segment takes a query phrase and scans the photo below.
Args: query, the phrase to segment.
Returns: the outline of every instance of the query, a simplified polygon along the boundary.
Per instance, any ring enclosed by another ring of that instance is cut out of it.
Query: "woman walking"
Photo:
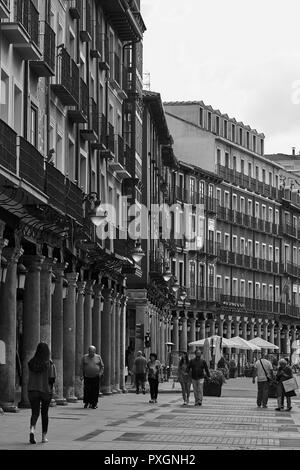
[[[148,403],[157,403],[158,390],[158,386],[161,373],[161,365],[160,361],[157,360],[157,354],[155,353],[151,353],[150,355],[150,359],[147,364],[148,380],[149,382],[151,399]]]
[[[56,375],[55,367],[50,358],[50,351],[48,345],[45,343],[39,343],[34,356],[28,363],[29,370],[28,393],[32,413],[30,423],[30,444],[36,444],[35,433],[36,424],[41,410],[42,428],[42,442],[44,443],[48,442],[46,437],[48,429],[48,411],[52,396],[53,385],[55,381]]]
[[[293,391],[289,392],[285,392],[283,385],[284,381],[293,378],[293,373],[291,367],[287,363],[286,359],[279,359],[279,365],[276,376],[277,384],[277,393],[278,407],[274,410],[279,411],[284,410],[284,397],[286,397],[287,405],[287,411],[290,411],[292,409],[291,402],[291,396],[296,396],[296,393]]]
[[[184,352],[180,360],[178,368],[178,379],[181,385],[182,391],[183,400],[183,404],[184,406],[188,405],[189,401],[191,382],[191,377],[188,369],[189,361],[188,354]]]

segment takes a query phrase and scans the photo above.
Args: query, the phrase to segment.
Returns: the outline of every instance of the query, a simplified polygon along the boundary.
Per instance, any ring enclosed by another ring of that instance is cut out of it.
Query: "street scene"
[[[193,0],[0,0],[0,450],[191,450],[300,450],[300,394],[300,151],[297,107],[300,103],[300,65],[297,34],[300,6],[293,0],[294,15],[277,0],[271,8],[264,2],[253,0],[253,9],[241,7],[238,0],[208,2]],[[282,24],[290,24],[288,36],[284,33]]]

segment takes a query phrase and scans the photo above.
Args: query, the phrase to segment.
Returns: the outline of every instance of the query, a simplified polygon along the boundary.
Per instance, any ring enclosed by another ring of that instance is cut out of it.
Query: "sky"
[[[201,100],[205,103],[265,134],[265,153],[292,153],[292,147],[296,147],[296,153],[300,153],[300,37],[299,30],[300,0],[253,0],[249,1],[233,0],[141,0],[142,15],[147,27],[144,38],[144,74],[150,73],[150,89],[160,93],[163,101],[192,100]]]

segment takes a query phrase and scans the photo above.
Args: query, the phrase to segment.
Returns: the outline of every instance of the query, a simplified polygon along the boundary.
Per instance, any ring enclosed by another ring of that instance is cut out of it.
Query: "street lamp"
[[[24,289],[25,285],[26,275],[28,271],[25,266],[21,263],[20,262],[17,266],[17,288],[20,289]]]
[[[163,278],[165,282],[169,282],[172,276],[172,273],[168,265],[167,264],[166,269],[163,274]]]
[[[145,255],[145,254],[141,247],[141,243],[140,241],[136,241],[135,246],[131,254],[132,257],[135,263],[139,263]]]
[[[184,302],[186,300],[187,294],[186,290],[183,288],[182,288],[179,295],[180,299]]]
[[[179,289],[179,287],[180,287],[177,279],[175,276],[174,280],[174,284],[172,285],[172,289],[175,294]]]
[[[107,217],[109,212],[101,210],[100,205],[101,207],[101,202],[96,192],[93,192],[85,196],[84,201],[89,201],[91,205],[91,210],[88,214],[93,224],[97,227],[99,227]]]
[[[7,274],[7,269],[8,263],[5,257],[3,255],[1,258],[1,283],[5,283]]]

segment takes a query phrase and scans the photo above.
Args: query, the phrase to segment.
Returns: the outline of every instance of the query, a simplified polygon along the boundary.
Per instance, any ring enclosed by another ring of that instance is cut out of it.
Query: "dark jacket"
[[[210,377],[210,374],[206,361],[200,358],[199,359],[195,358],[189,362],[188,370],[191,371],[191,375],[193,380],[196,380],[203,379],[205,376]]]
[[[53,385],[55,381],[56,377],[56,369],[54,364],[51,360],[49,363],[49,366],[45,368],[39,368],[32,364],[30,360],[29,365],[28,392],[34,391],[47,394],[51,394],[52,392]]]
[[[282,382],[289,379],[293,377],[293,375],[291,367],[287,365],[285,368],[283,368],[279,367],[277,371],[276,378],[276,379],[278,382]]]

